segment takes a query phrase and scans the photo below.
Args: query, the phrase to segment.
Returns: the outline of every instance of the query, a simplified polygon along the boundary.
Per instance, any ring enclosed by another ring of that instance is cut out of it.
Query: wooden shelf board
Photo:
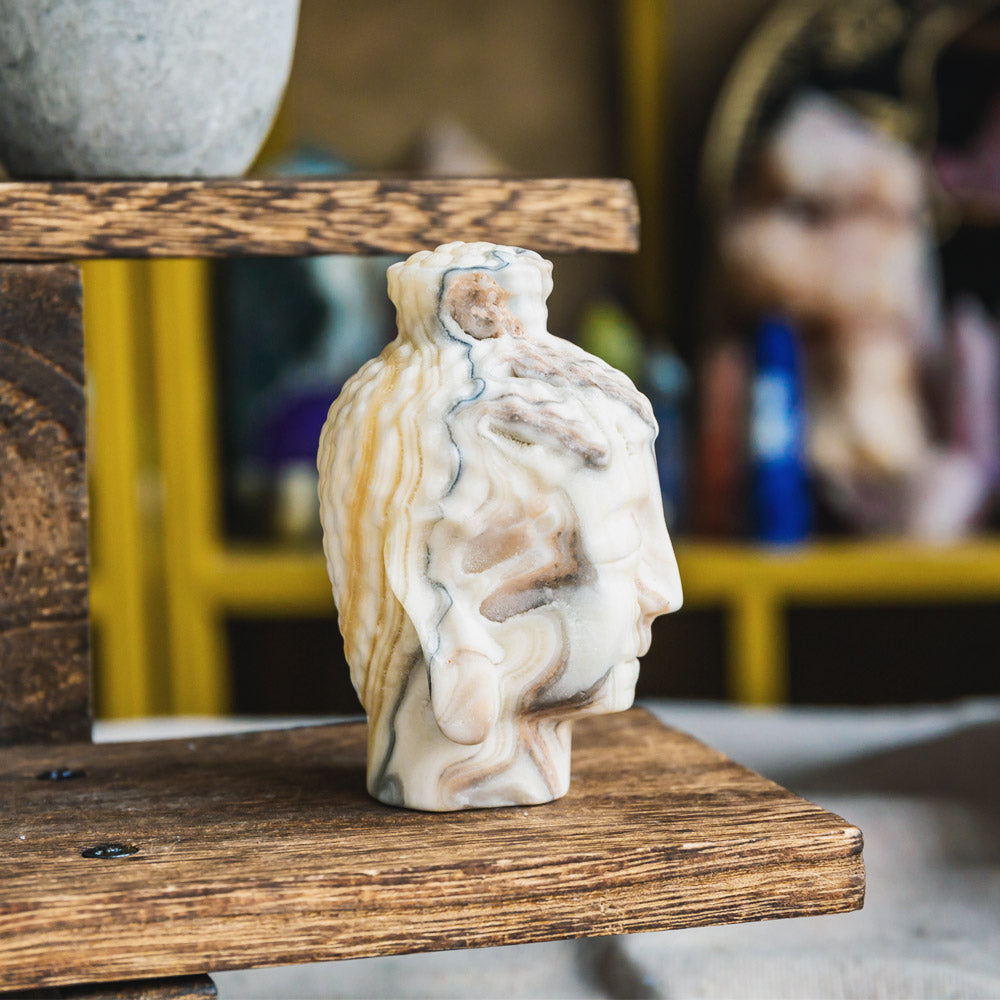
[[[847,911],[861,907],[865,886],[858,829],[726,759],[723,755],[635,710],[577,723],[573,784],[566,798],[546,806],[432,815],[393,809],[370,800],[364,789],[365,729],[358,723],[204,739],[5,750],[0,765],[0,990],[125,978],[175,975],[286,963],[545,940]],[[81,850],[108,840],[134,845],[139,852],[120,859],[86,859]],[[83,769],[85,776],[58,782],[37,780],[36,772],[55,766]]]
[[[0,259],[36,261],[67,259],[256,256],[303,256],[323,254],[406,254],[456,240],[484,240],[547,252],[606,251],[632,253],[638,249],[638,209],[634,189],[627,180],[583,178],[436,178],[400,179],[311,177],[304,179],[161,180],[33,182],[0,182]]]

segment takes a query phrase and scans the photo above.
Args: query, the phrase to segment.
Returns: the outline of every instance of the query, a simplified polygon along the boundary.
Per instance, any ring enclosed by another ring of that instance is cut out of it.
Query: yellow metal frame
[[[986,601],[1000,599],[1000,540],[980,539],[943,548],[902,541],[842,541],[814,543],[786,551],[746,545],[685,544],[677,550],[687,602],[692,606],[723,606],[729,613],[727,688],[730,698],[747,703],[772,704],[788,699],[788,669],[785,613],[789,604]]]
[[[179,713],[221,714],[229,708],[230,700],[223,625],[216,601],[204,582],[214,555],[223,548],[220,514],[219,463],[215,443],[208,281],[207,264],[193,260],[166,260],[150,265],[150,332],[156,366],[155,406],[163,475],[163,526],[166,609],[171,653],[170,688],[172,708]]]
[[[156,577],[156,545],[151,542],[154,492],[145,488],[153,463],[140,419],[143,385],[141,357],[145,319],[145,285],[142,265],[122,261],[96,261],[83,264],[84,316],[89,397],[89,471],[92,483],[91,530],[96,561],[92,571],[91,615],[99,623],[96,635],[100,669],[96,711],[103,717],[148,715],[166,708],[156,681],[167,665],[155,636],[155,617],[150,615],[149,596]]]
[[[985,600],[1000,600],[1000,540],[979,540],[941,549],[903,542],[863,541],[819,543],[788,551],[736,544],[680,543],[678,553],[687,607],[722,607],[727,613],[726,691],[733,700],[755,704],[777,704],[787,699],[788,687],[785,615],[789,604],[860,603]],[[204,581],[215,606],[249,615],[259,614],[279,616],[324,615],[332,612],[330,589],[322,554],[245,548],[220,551]]]
[[[219,515],[218,461],[215,449],[209,298],[205,262],[172,260],[153,262],[100,261],[84,264],[84,314],[90,393],[93,567],[91,589],[91,615],[99,641],[97,714],[104,717],[139,716],[163,712],[221,714],[230,707],[224,631],[225,586],[218,586],[219,568],[227,559]]]
[[[668,78],[667,65],[671,28],[671,5],[665,0],[625,0],[620,9],[625,157],[637,194],[643,226],[643,254],[633,265],[635,299],[640,320],[647,329],[662,333],[666,324],[663,290],[663,275],[668,271],[667,203],[664,197],[668,179],[667,134]]]

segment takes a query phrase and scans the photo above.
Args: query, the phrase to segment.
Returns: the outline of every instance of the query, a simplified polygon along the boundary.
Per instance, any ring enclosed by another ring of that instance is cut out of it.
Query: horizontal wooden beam
[[[634,252],[638,249],[638,209],[634,190],[628,181],[611,179],[404,179],[312,178],[304,179],[100,181],[92,182],[0,182],[0,259],[28,261],[139,257],[308,256],[326,254],[404,254],[452,241],[488,241],[556,253],[585,251]]]

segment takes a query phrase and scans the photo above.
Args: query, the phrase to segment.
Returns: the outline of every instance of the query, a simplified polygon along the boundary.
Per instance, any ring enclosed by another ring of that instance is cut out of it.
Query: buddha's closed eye
[[[538,517],[536,512],[521,507],[499,518],[468,542],[462,564],[463,571],[472,574],[488,574],[493,588],[480,604],[480,614],[488,620],[499,623],[519,614],[551,603],[562,589],[592,583],[595,577],[595,569],[586,556],[576,527],[550,517]]]
[[[595,569],[586,558],[576,530],[562,530],[544,537],[536,536],[522,552],[530,556],[525,565],[520,561],[512,567],[515,571],[495,588],[480,604],[480,613],[488,620],[499,623],[517,615],[552,603],[563,589],[578,587],[592,582],[596,577]]]

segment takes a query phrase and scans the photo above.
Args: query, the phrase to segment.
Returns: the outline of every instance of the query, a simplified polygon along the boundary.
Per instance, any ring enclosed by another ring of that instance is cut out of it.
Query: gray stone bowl
[[[0,162],[13,177],[156,177],[239,176],[250,166],[266,136],[287,83],[294,47],[300,0],[0,0]]]

